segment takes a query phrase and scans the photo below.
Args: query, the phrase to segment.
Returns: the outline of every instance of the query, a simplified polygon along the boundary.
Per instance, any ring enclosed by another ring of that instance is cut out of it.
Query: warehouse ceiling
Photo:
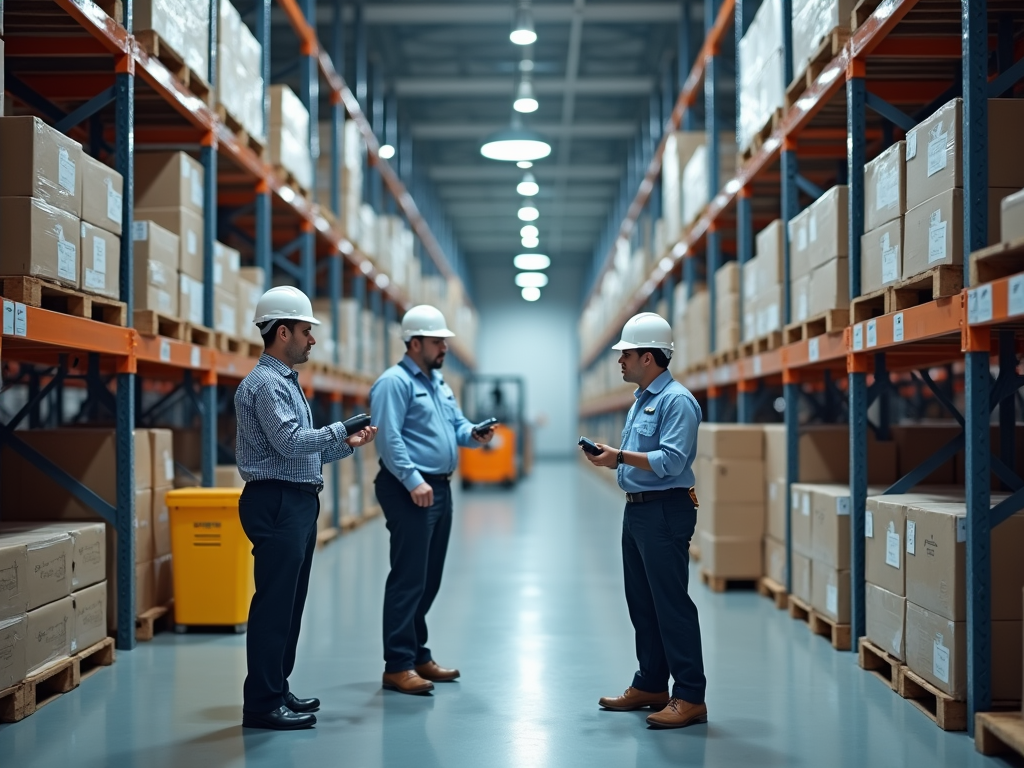
[[[551,156],[536,163],[533,171],[541,187],[535,203],[540,212],[540,251],[550,255],[555,266],[588,264],[619,192],[631,145],[648,115],[652,94],[660,90],[664,73],[674,71],[680,0],[533,0],[531,6],[538,39],[533,46],[515,46],[509,39],[515,6],[513,0],[449,0],[443,3],[367,0],[364,9],[372,84],[377,66],[389,98],[396,99],[399,130],[413,137],[413,164],[433,182],[461,250],[470,267],[506,262],[521,251],[518,185],[524,173],[513,164],[487,160],[480,155],[481,142],[489,134],[509,124],[521,58],[534,61],[533,80],[540,109],[522,118],[525,126],[540,132],[552,146]],[[355,89],[353,7],[346,3],[346,78]],[[333,5],[325,0],[317,8],[321,40],[330,40]],[[691,14],[696,28],[702,25],[699,1]]]

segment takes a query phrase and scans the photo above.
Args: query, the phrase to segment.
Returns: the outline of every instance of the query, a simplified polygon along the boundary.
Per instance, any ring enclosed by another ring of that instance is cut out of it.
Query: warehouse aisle
[[[702,614],[711,723],[678,731],[648,731],[641,713],[602,713],[595,704],[600,695],[620,693],[631,681],[635,662],[622,588],[618,544],[621,507],[618,495],[587,468],[568,463],[543,465],[514,492],[481,490],[461,495],[444,588],[431,616],[432,646],[440,663],[461,667],[463,682],[440,686],[431,698],[382,693],[379,629],[388,535],[379,520],[318,553],[293,687],[299,695],[317,695],[325,701],[316,730],[297,733],[243,732],[238,723],[245,662],[242,637],[160,635],[20,724],[0,727],[0,765],[21,767],[71,765],[80,768],[248,766],[309,766],[453,768],[565,768],[569,766],[722,766],[1003,765],[978,755],[965,734],[946,734],[841,653],[753,593],[714,594],[690,584]]]

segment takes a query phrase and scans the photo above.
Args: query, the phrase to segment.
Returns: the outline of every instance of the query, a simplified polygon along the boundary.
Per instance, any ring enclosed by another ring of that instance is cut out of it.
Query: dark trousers
[[[375,490],[390,532],[390,572],[386,582],[383,615],[383,635],[385,671],[389,673],[408,670],[432,660],[431,650],[425,645],[428,639],[426,616],[439,590],[452,523],[452,499],[449,481],[433,481],[434,503],[430,508],[421,508],[414,504],[409,493],[397,478],[383,468],[375,479]]]
[[[289,690],[287,679],[293,670],[302,614],[307,594],[312,558],[316,543],[316,523],[320,508],[318,495],[283,483],[262,482],[247,484],[240,497],[239,512],[242,526],[253,547],[255,578],[255,593],[250,606],[247,636],[247,675],[244,685],[244,712],[265,713],[284,705],[284,696]]]
[[[635,629],[636,651],[640,667],[632,684],[636,689],[654,693],[666,691],[670,673],[674,681],[672,696],[693,703],[703,703],[706,688],[697,608],[688,594],[688,547],[695,528],[697,510],[687,495],[680,495],[643,503],[626,503],[624,516],[622,542],[626,598],[631,620]]]

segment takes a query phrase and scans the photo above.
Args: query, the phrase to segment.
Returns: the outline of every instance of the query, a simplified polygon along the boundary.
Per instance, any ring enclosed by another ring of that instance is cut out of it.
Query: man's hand
[[[378,431],[377,427],[371,426],[365,428],[354,434],[348,436],[345,440],[346,444],[353,448],[361,447],[373,442]]]
[[[434,502],[434,497],[433,488],[428,483],[424,482],[419,485],[410,492],[413,502],[418,506],[424,508],[432,506]]]
[[[601,449],[601,453],[595,456],[584,451],[584,455],[590,463],[596,466],[613,469],[617,467],[617,455],[618,449],[612,447],[604,444],[596,443],[597,447]]]
[[[482,432],[472,432],[471,435],[473,440],[481,444],[487,444],[492,441],[495,433],[493,428],[489,428]]]

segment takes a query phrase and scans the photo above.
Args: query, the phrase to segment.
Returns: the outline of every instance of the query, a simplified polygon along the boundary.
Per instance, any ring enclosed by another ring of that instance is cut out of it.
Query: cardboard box
[[[811,243],[809,237],[810,208],[806,208],[790,220],[788,224],[790,259],[790,278],[792,282],[809,275],[812,269]]]
[[[793,571],[792,578],[792,594],[810,605],[812,598],[812,562],[810,558],[794,550],[791,554],[791,563]]]
[[[710,458],[727,459],[762,459],[764,455],[764,432],[762,427],[755,425],[710,423],[701,423],[697,443],[697,455]]]
[[[794,551],[802,554],[809,558],[813,556],[812,527],[813,515],[812,517],[813,485],[807,484],[795,483],[791,486],[790,519],[790,526],[791,544]]]
[[[172,485],[175,477],[173,430],[156,428],[147,430],[149,435],[151,463],[151,484],[156,487],[164,487]]]
[[[809,317],[820,315],[834,309],[848,309],[850,302],[849,277],[849,265],[847,257],[833,259],[823,264],[816,266],[811,274],[808,302]]]
[[[786,552],[785,545],[770,536],[765,536],[763,540],[764,550],[764,563],[765,575],[781,585],[786,586]]]
[[[1000,242],[1012,242],[1024,238],[1024,189],[1007,196],[1001,201],[1000,212]]]
[[[0,180],[0,197],[15,197],[34,198],[80,219],[82,208],[82,149],[80,144],[34,116],[0,117],[0,167],[4,168]],[[5,241],[9,229],[4,225]]]
[[[174,598],[173,573],[173,565],[172,556],[168,554],[153,561],[152,565],[153,571],[153,598],[156,605],[166,605]]]
[[[173,484],[154,488],[152,494],[152,516],[153,550],[155,559],[171,554],[171,532],[168,506],[166,500],[166,493],[174,488]]]
[[[28,585],[28,557],[27,544],[21,540],[0,538],[0,619],[4,619],[27,612],[29,606]]]
[[[966,698],[966,623],[952,621],[938,614],[926,610],[907,601],[907,619],[906,662],[910,669],[944,692],[959,700]],[[1021,698],[1022,671],[1021,666],[1021,621],[993,621],[991,625],[991,669],[998,671],[992,675],[992,698],[996,701],[1015,701]]]
[[[838,571],[827,564],[812,560],[812,576],[811,580],[812,594],[811,604],[814,609],[836,622],[845,624],[850,622],[850,605],[851,579],[849,570]]]
[[[16,535],[35,533],[42,535],[68,535],[72,541],[72,550],[69,565],[71,574],[70,587],[71,593],[104,580],[106,573],[106,522],[67,522],[17,522],[0,524],[0,534],[5,533]]]
[[[73,652],[82,651],[103,640],[107,637],[107,582],[104,581],[79,591],[72,595],[75,613],[74,634],[72,645]]]
[[[952,423],[948,425],[940,424],[909,424],[893,426],[889,429],[897,446],[899,473],[901,477],[920,465],[940,447],[962,434],[963,430],[958,424]],[[955,458],[951,458],[925,478],[921,483],[929,485],[951,485],[957,482]]]
[[[758,579],[763,573],[761,538],[731,537],[714,536],[706,531],[700,531],[701,568],[715,577],[737,579]]]
[[[220,488],[243,488],[245,484],[240,475],[237,465],[218,465],[215,469],[215,481],[214,486]]]
[[[18,683],[26,677],[28,668],[26,656],[27,638],[27,616],[24,613],[0,620],[0,691],[8,688]]]
[[[27,617],[27,634],[26,651],[27,673],[32,674],[54,661],[68,657],[72,652],[72,640],[74,636],[74,623],[75,615],[73,597],[67,596],[28,612]]]
[[[154,311],[170,317],[177,317],[179,313],[179,288],[178,279],[180,259],[180,237],[155,223],[148,221],[137,221],[133,223],[134,295],[135,309]]]
[[[83,221],[80,226],[80,235],[81,251],[79,283],[82,291],[115,299],[120,299],[119,277],[120,273],[120,238],[106,230]]]
[[[699,455],[694,463],[696,482],[696,491],[701,503],[763,503],[765,490],[763,461],[747,459],[713,459]]]
[[[141,220],[149,220],[179,236],[179,272],[199,281],[203,281],[204,237],[205,226],[202,214],[185,207],[169,208],[140,208],[136,208],[135,215]]]
[[[73,288],[79,287],[79,265],[80,241],[79,220],[72,214],[48,204],[37,198],[23,197],[0,197],[0,227],[4,240],[0,253],[0,273],[7,275],[27,275],[48,279]]]
[[[848,188],[844,185],[835,185],[808,207],[807,230],[807,248],[809,252],[811,271],[837,258],[846,258],[849,251],[849,215]]]
[[[214,330],[232,336],[236,336],[238,330],[237,295],[235,291],[228,292],[218,286],[214,291]]]
[[[783,241],[784,231],[782,219],[777,219],[756,234],[755,240],[755,251],[757,255],[757,279],[758,287],[762,289],[768,286],[781,285],[784,279],[784,245]]]
[[[864,171],[864,231],[874,230],[906,213],[906,196],[905,141],[899,141],[884,151],[866,165]]]
[[[0,539],[16,543],[21,542],[26,545],[27,557],[27,567],[24,574],[27,597],[27,607],[30,611],[71,594],[73,554],[74,550],[72,537],[66,531],[27,526],[5,524],[0,530]]]
[[[896,282],[902,278],[904,229],[904,217],[899,217],[861,236],[861,296]]]
[[[904,247],[903,276],[907,278],[922,273],[935,266],[953,264],[963,264],[963,189],[955,188],[944,192],[909,210],[904,220]],[[992,187],[988,191],[988,243],[996,242],[1000,231],[1000,204],[1003,197],[1013,190]]]
[[[237,292],[237,284],[240,267],[240,254],[237,250],[215,240],[214,247],[214,286],[234,296]]]
[[[204,285],[202,281],[193,278],[183,273],[179,273],[179,290],[178,297],[180,318],[196,325],[204,325]]]
[[[966,621],[966,544],[967,530],[966,505],[961,503],[922,502],[907,504],[906,575],[907,598],[919,606],[954,621]],[[990,592],[991,620],[1022,620],[1021,605],[1018,595],[1024,585],[1024,560],[1020,556],[1024,543],[1024,515],[1018,514],[1010,517],[993,530],[991,538],[991,562],[992,576]]]
[[[201,217],[204,211],[205,196],[204,187],[204,170],[200,163],[184,152],[140,152],[135,155],[134,184],[136,215],[137,221],[148,217],[139,215],[140,209],[159,208],[184,208],[192,211]],[[179,231],[169,227],[173,231]]]
[[[730,294],[738,294],[740,287],[740,273],[739,262],[732,260],[724,263],[715,271],[715,281],[716,297],[721,297]]]
[[[135,569],[135,585],[136,595],[135,615],[138,616],[156,605],[153,562],[137,563]],[[118,601],[116,565],[108,574],[108,583],[112,586],[108,591],[107,610],[108,608],[107,620],[109,631],[113,634],[117,629],[117,611]]]
[[[109,232],[118,237],[122,237],[123,197],[123,179],[121,174],[100,161],[83,152],[81,158],[82,182],[82,197],[81,220]]]
[[[802,322],[806,320],[810,317],[810,304],[811,274],[805,274],[791,281],[790,300],[790,313],[792,322]]]
[[[849,434],[847,425],[815,425],[801,427],[798,445],[799,463],[796,474],[797,482],[808,483],[847,483],[849,475]],[[869,431],[868,440],[868,482],[872,484],[888,484],[896,480],[896,443],[892,441],[878,442]],[[767,477],[780,479],[787,477],[786,440],[786,425],[764,425],[765,439],[765,472]]]
[[[906,654],[906,612],[907,598],[893,594],[882,588],[870,583],[865,583],[865,622],[867,638],[878,647],[898,659],[903,660]]]
[[[744,503],[728,502],[706,502],[702,500],[698,514],[703,520],[702,530],[716,536],[749,538],[755,535],[763,535],[765,522],[764,506],[763,502]]]
[[[766,481],[766,517],[765,528],[768,535],[780,541],[785,539],[786,521],[790,507],[786,480],[783,478]]]
[[[963,187],[962,148],[962,99],[957,98],[949,102],[908,132],[906,140],[907,202],[908,210],[941,193],[950,189]],[[1017,188],[1024,186],[1024,158],[1019,150],[1018,126],[1024,123],[1024,102],[1018,99],[990,99],[988,103],[988,117],[989,133],[986,143],[988,151],[988,183],[990,187]]]
[[[260,343],[262,339],[260,332],[253,322],[258,301],[264,291],[262,284],[258,285],[240,277],[237,283],[237,303],[239,327],[238,334],[251,342]]]
[[[666,236],[670,242],[675,243],[682,234],[682,175],[695,150],[706,143],[706,133],[702,131],[681,132],[677,131],[667,134],[662,166],[663,212]],[[361,162],[361,157],[356,153],[352,158],[346,151],[347,165]],[[346,125],[346,138],[349,138],[350,126],[355,127],[354,121],[348,121]],[[358,146],[362,140],[357,136],[355,140],[347,143],[347,146]]]
[[[811,489],[803,494],[810,497],[811,521],[811,558],[831,568],[844,571],[850,569],[850,490],[848,485],[828,484],[811,485],[802,487]]]
[[[773,332],[782,330],[783,285],[773,284],[763,289],[758,296],[757,313],[755,324],[756,337],[765,336]]]

